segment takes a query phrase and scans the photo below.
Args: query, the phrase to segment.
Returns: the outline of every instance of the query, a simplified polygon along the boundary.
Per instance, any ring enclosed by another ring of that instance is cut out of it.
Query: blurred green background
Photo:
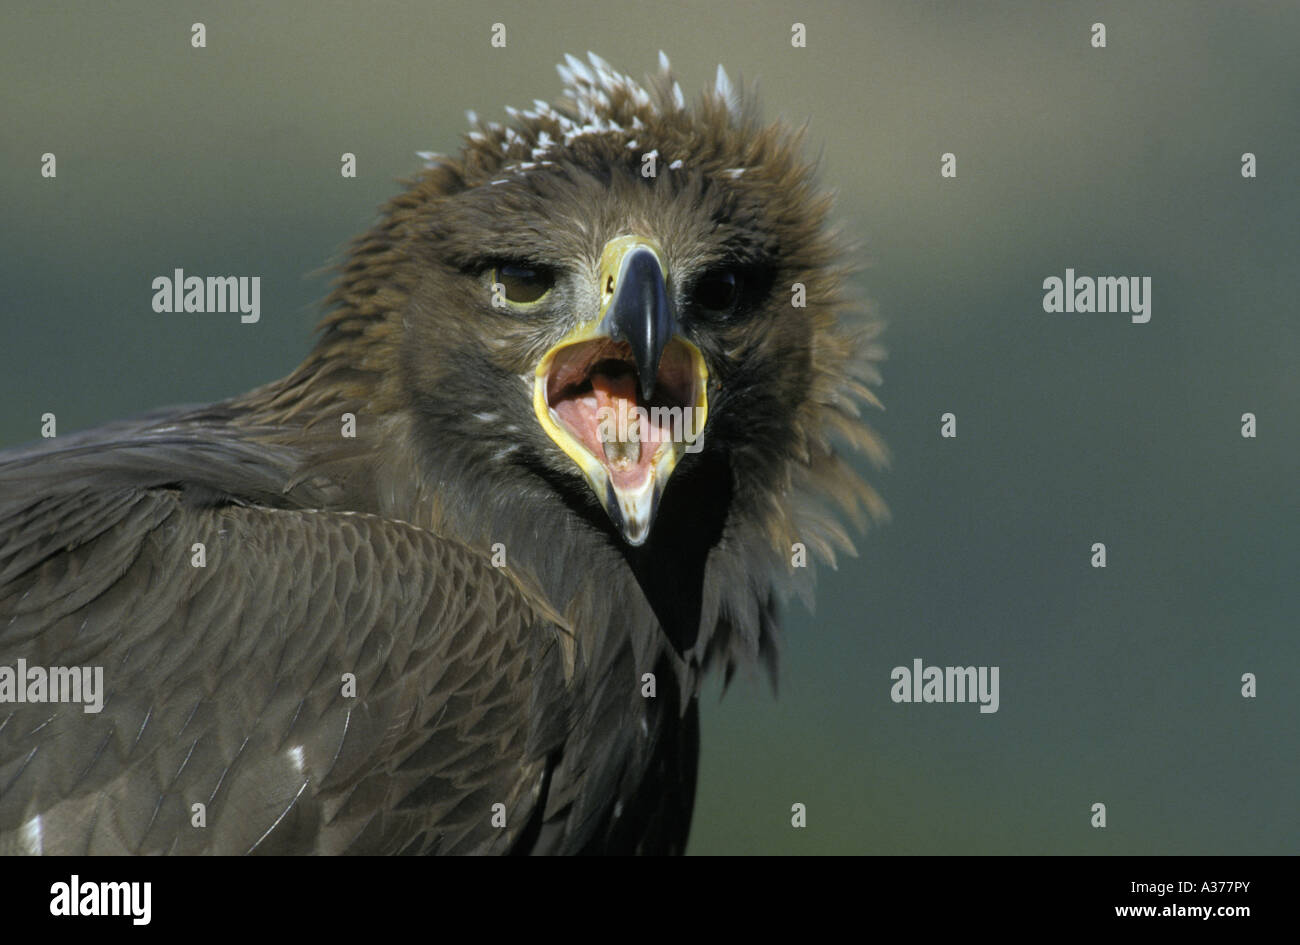
[[[553,63],[590,48],[637,76],[665,49],[691,96],[722,61],[733,75],[760,79],[766,115],[808,124],[843,223],[871,262],[859,285],[889,323],[884,413],[874,418],[896,456],[891,471],[873,475],[894,520],[860,541],[861,555],[821,574],[816,615],[790,606],[779,698],[756,676],[706,694],[701,778],[692,853],[1300,853],[1300,679],[1297,470],[1300,91],[1300,5],[1241,3],[753,3],[600,3],[264,3],[6,4],[1,12],[0,445],[31,441],[46,410],[65,433],[164,404],[221,399],[288,372],[308,349],[329,279],[322,270],[417,166],[416,149],[455,150],[468,107],[488,116],[560,93]],[[150,280],[179,266],[191,273],[262,275],[262,322],[242,327],[236,315],[155,315]],[[889,670],[919,657],[929,663],[1001,666],[1001,711],[982,716],[973,705],[893,705]],[[1133,326],[1125,315],[1045,315],[1041,280],[1069,268],[1088,275],[1151,275],[1152,322]],[[360,178],[340,178],[339,155],[357,153]],[[1259,179],[1241,179],[1241,152],[1258,154]],[[957,154],[958,179],[939,178],[939,154]],[[1091,542],[1108,544],[1109,567],[1089,567]],[[490,23],[507,24],[508,48],[489,48]],[[940,439],[939,416],[957,414],[959,438]],[[1240,697],[1241,673],[1259,675],[1259,698]],[[1258,439],[1240,437],[1241,413],[1258,415]],[[40,155],[57,154],[58,179],[40,178]],[[206,23],[208,48],[191,49],[189,25]],[[1090,24],[1106,23],[1108,48],[1090,48]],[[1090,828],[1090,805],[1107,804],[1108,828]],[[808,805],[807,829],[790,827],[791,803]],[[789,45],[794,21],[807,24],[808,48]]]

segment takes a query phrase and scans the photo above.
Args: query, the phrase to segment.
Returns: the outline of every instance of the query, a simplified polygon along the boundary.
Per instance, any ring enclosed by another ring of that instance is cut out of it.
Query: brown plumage
[[[642,86],[594,58],[561,66],[566,99],[473,127],[459,156],[435,156],[350,251],[314,352],[287,378],[216,406],[164,412],[0,456],[0,666],[103,665],[105,706],[0,703],[0,849],[30,852],[679,852],[685,844],[694,792],[699,681],[707,670],[775,660],[776,606],[808,573],[791,565],[796,543],[825,560],[851,545],[840,519],[860,525],[884,508],[835,445],[884,456],[857,413],[876,378],[874,332],[845,293],[845,257],[827,226],[829,200],[815,189],[798,133],[759,123],[752,101],[722,74],[690,108],[666,64]],[[694,407],[703,438],[693,442],[690,421],[671,444],[599,431],[593,409]],[[345,413],[355,417],[355,438],[340,435]],[[194,804],[204,804],[207,826],[193,827]],[[792,306],[794,284],[803,284],[807,307]],[[206,566],[193,566],[194,543],[206,546]]]

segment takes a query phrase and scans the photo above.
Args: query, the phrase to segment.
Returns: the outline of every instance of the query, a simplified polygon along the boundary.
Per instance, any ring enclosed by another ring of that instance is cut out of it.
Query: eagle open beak
[[[575,329],[544,354],[535,371],[534,410],[543,429],[580,469],[611,520],[629,545],[640,546],[647,538],[668,479],[685,452],[699,452],[707,414],[707,368],[699,349],[680,335],[666,287],[662,252],[653,240],[636,236],[624,236],[611,240],[603,249],[599,268],[600,306],[597,318]]]

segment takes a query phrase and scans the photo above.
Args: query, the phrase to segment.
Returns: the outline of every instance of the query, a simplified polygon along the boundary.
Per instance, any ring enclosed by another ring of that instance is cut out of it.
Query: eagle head
[[[414,416],[423,462],[445,487],[456,470],[475,470],[465,493],[526,501],[550,495],[630,549],[651,540],[665,507],[720,502],[752,524],[751,535],[787,558],[795,541],[831,555],[836,544],[852,547],[828,503],[861,519],[884,506],[836,452],[837,441],[883,460],[883,449],[857,416],[860,402],[877,403],[868,385],[877,381],[874,325],[852,317],[860,307],[845,290],[846,255],[827,223],[831,198],[817,189],[800,132],[760,121],[750,92],[719,68],[715,83],[690,105],[661,53],[659,69],[639,83],[594,55],[559,66],[564,96],[554,104],[539,100],[495,123],[469,113],[471,127],[458,155],[420,153],[427,166],[387,208],[379,225],[357,243],[344,272],[316,359],[327,363],[332,350],[347,352],[346,374],[358,371],[357,342],[384,339],[401,369],[387,379],[392,402]],[[727,480],[723,490],[705,488],[718,475]]]

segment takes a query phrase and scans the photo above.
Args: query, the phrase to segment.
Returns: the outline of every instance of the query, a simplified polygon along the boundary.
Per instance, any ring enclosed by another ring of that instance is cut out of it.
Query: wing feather
[[[541,740],[529,720],[540,704],[550,719],[564,718],[566,693],[560,628],[547,608],[475,551],[418,527],[373,515],[327,509],[329,484],[305,480],[289,490],[295,457],[239,432],[176,421],[74,439],[54,449],[17,451],[0,457],[0,666],[102,666],[103,711],[91,714],[75,703],[0,703],[0,851],[54,853],[483,852],[508,850],[538,801],[547,759],[563,730]],[[505,804],[506,828],[492,826],[494,804]],[[194,544],[205,545],[206,566],[192,565]],[[356,696],[344,695],[344,673],[355,676]],[[205,805],[205,826],[196,826],[195,804]]]

